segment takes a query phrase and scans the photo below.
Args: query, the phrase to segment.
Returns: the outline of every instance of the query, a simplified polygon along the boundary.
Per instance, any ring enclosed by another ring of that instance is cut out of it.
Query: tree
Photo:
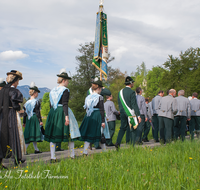
[[[189,48],[183,53],[182,51],[179,56],[180,57],[174,57],[170,54],[168,60],[163,64],[166,69],[162,78],[161,83],[162,85],[167,87],[168,89],[173,88],[177,90],[177,91],[182,89],[185,90],[185,95],[187,96],[191,96],[193,92],[195,92],[200,93],[199,85],[200,75],[199,76],[200,70],[200,50],[199,48],[193,49],[195,48]]]
[[[42,100],[41,107],[41,113],[43,116],[47,116],[50,110],[50,103],[49,96],[49,92],[45,92],[47,93],[44,93]]]
[[[69,106],[73,111],[75,115],[77,120],[80,121],[82,120],[85,114],[85,110],[83,108],[84,103],[86,95],[88,90],[91,86],[91,77],[94,76],[99,76],[99,72],[97,68],[94,66],[92,64],[94,49],[94,42],[90,42],[90,43],[81,44],[79,50],[78,48],[78,52],[81,54],[77,56],[76,57],[77,65],[76,69],[76,73],[72,78],[72,79],[69,84],[70,94]],[[114,58],[110,56],[109,55],[108,63],[115,59]],[[112,78],[109,74],[108,81],[112,80]],[[108,67],[108,72],[112,71],[111,67]],[[109,85],[108,82],[107,85]]]
[[[158,67],[153,67],[152,70],[149,71],[147,75],[147,86],[146,97],[150,97],[148,98],[151,99],[158,94],[159,91],[161,90],[165,91],[166,89],[165,87],[163,90],[163,87],[160,82],[162,80],[163,76],[163,75],[165,71],[162,67],[156,66]]]

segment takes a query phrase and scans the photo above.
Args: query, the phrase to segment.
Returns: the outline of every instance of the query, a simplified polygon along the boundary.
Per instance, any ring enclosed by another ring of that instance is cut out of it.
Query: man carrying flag
[[[116,148],[118,149],[120,146],[121,141],[126,131],[126,134],[127,132],[126,138],[131,138],[131,143],[134,147],[136,135],[137,134],[137,130],[136,130],[138,125],[141,121],[139,108],[138,107],[136,98],[135,91],[131,90],[131,89],[134,85],[134,81],[129,75],[127,78],[126,76],[125,83],[126,87],[119,92],[118,99],[119,108],[121,116],[121,124],[120,129],[118,135],[117,141],[115,145]],[[127,142],[130,140],[126,139],[126,143]]]

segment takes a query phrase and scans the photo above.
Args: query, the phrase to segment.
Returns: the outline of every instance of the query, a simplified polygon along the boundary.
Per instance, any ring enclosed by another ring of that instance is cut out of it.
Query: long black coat
[[[9,108],[8,115],[6,115],[4,116],[3,111],[0,114],[0,158],[8,158],[12,156],[14,158],[20,160],[22,159],[22,153],[20,143],[19,133],[18,131],[17,120],[16,111],[19,111],[20,109],[20,105],[18,104],[23,102],[23,96],[21,92],[18,89],[11,87],[9,89]],[[8,117],[8,121],[7,126],[3,125],[2,124],[3,117],[4,117]],[[3,90],[1,90],[0,93],[3,93]],[[1,106],[3,106],[4,105],[0,105]]]

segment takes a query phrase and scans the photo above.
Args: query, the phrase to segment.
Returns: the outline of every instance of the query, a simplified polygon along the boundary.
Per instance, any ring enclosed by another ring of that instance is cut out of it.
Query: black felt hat
[[[37,86],[36,86],[34,82],[31,82],[31,84],[29,88],[29,89],[34,90],[39,93],[40,93],[40,91]]]
[[[101,87],[103,87],[102,81],[101,81],[96,77],[93,82],[90,83],[95,84],[96,84]]]
[[[127,76],[125,80],[125,83],[126,85],[131,84],[135,82],[130,76]]]
[[[56,76],[66,79],[69,79],[70,81],[71,77],[69,77],[65,69],[61,69],[60,72],[61,73]]]

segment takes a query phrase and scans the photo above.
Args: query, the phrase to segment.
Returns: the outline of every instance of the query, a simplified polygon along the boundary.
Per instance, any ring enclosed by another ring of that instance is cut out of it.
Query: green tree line
[[[147,70],[144,61],[136,68],[128,68],[134,70],[131,74],[135,81],[134,85],[134,89],[140,86],[143,90],[143,97],[151,99],[161,90],[165,91],[165,95],[169,89],[173,88],[177,90],[185,89],[185,96],[191,96],[194,91],[200,94],[200,83],[199,85],[200,77],[200,48],[189,48],[184,52],[180,52],[179,57],[174,57],[173,55],[169,55],[165,63],[161,66],[154,66],[151,70]],[[83,107],[87,91],[91,86],[91,76],[99,76],[99,71],[90,63],[92,63],[94,48],[94,42],[89,43],[81,44],[78,50],[79,55],[76,56],[77,65],[76,68],[76,74],[72,76],[72,80],[70,80],[68,88],[70,89],[70,95],[69,106],[73,111],[78,121],[82,120],[85,114]],[[108,62],[108,77],[107,81],[103,81],[104,86],[110,90],[113,96],[113,100],[117,109],[118,109],[118,104],[117,100],[119,91],[125,86],[124,83],[127,72],[121,72],[120,69],[113,69],[109,63],[115,59],[110,54]],[[47,116],[50,109],[49,97],[49,93],[45,93],[43,97],[42,104],[42,115]]]

